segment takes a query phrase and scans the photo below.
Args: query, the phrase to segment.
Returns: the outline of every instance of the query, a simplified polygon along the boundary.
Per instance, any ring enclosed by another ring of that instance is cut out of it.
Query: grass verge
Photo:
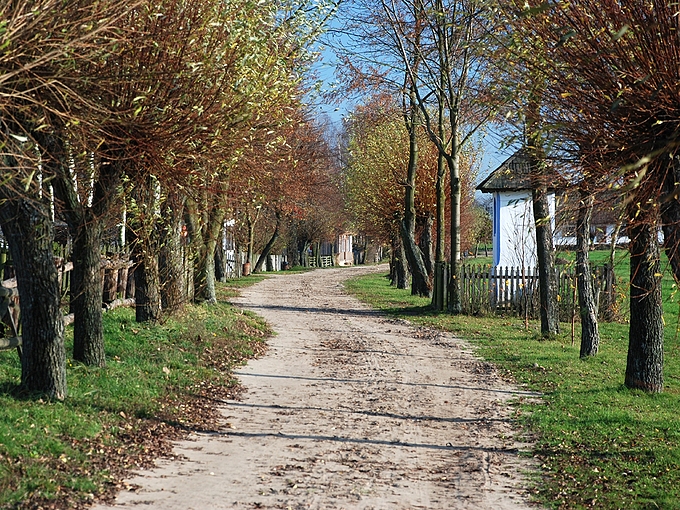
[[[430,311],[428,299],[411,296],[409,291],[392,288],[384,275],[368,275],[347,282],[348,289],[365,302],[393,316],[403,318],[418,324],[450,331],[474,344],[479,355],[496,364],[502,372],[525,388],[543,392],[542,403],[519,400],[516,407],[517,422],[536,440],[532,454],[540,461],[541,469],[533,488],[535,499],[548,508],[569,509],[592,508],[621,509],[680,508],[680,430],[677,411],[680,392],[680,346],[675,327],[668,327],[666,333],[665,392],[659,395],[650,395],[627,389],[622,385],[626,363],[628,327],[625,323],[601,324],[601,347],[598,356],[580,361],[578,331],[575,346],[571,342],[570,325],[561,325],[566,333],[549,340],[540,339],[538,323],[532,323],[526,331],[523,322],[517,318],[456,316]],[[677,316],[670,315],[677,305],[667,308],[666,323],[676,324]]]
[[[230,373],[233,367],[264,351],[266,337],[270,332],[262,320],[251,314],[234,308],[226,301],[240,287],[260,281],[261,277],[251,277],[218,286],[218,304],[210,306],[187,306],[186,310],[159,325],[142,325],[135,323],[133,310],[120,308],[104,314],[107,363],[105,369],[93,369],[68,361],[67,375],[70,396],[63,402],[48,402],[22,396],[18,391],[20,364],[15,351],[0,352],[0,508],[84,508],[95,500],[110,500],[118,490],[125,488],[123,480],[129,470],[152,465],[154,458],[171,453],[171,441],[193,430],[213,430],[219,427],[219,416],[215,409],[215,399],[235,398],[239,388]],[[72,347],[67,339],[67,354]]]

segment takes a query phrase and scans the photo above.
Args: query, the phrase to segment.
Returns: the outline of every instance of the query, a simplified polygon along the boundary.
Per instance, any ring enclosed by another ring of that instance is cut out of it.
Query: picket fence
[[[540,311],[539,283],[538,270],[533,268],[503,267],[493,267],[486,265],[465,264],[460,266],[459,276],[462,310],[464,314],[473,315],[502,314],[533,318],[538,318]],[[556,266],[557,292],[560,320],[569,322],[578,314],[577,277],[573,266]],[[614,301],[614,274],[609,265],[591,267],[594,280],[595,298],[599,305],[600,319],[607,320],[611,318]]]

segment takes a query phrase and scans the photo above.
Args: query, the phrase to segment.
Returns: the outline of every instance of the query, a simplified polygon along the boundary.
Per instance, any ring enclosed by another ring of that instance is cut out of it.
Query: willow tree
[[[582,0],[566,4],[558,3],[527,10],[532,22],[528,26],[547,49],[547,58],[539,65],[547,78],[545,113],[565,157],[594,184],[602,183],[624,196],[627,233],[630,239],[631,271],[629,346],[625,379],[626,386],[659,393],[663,387],[663,327],[658,232],[661,225],[670,235],[665,246],[671,260],[678,256],[676,212],[680,206],[677,199],[676,156],[679,139],[677,125],[680,116],[677,84],[680,78],[680,36],[678,32],[676,5],[661,1],[623,3],[612,0],[597,1]],[[676,265],[670,264],[677,278]]]
[[[228,211],[245,197],[249,207],[253,205],[250,196],[262,197],[256,188],[259,174],[270,172],[268,163],[282,159],[287,149],[286,132],[294,122],[303,92],[300,86],[300,77],[315,58],[311,47],[323,29],[334,4],[326,1],[302,4],[282,0],[265,4],[233,2],[228,4],[231,18],[225,16],[220,22],[221,32],[215,34],[226,50],[236,52],[233,65],[225,69],[221,64],[213,67],[224,86],[219,99],[220,110],[215,115],[221,120],[209,143],[196,146],[204,152],[192,184],[198,192],[189,199],[200,203],[190,220],[197,235],[194,253],[197,299],[215,302],[214,256],[219,234]],[[209,58],[202,63],[207,67],[211,65]]]
[[[25,389],[60,399],[66,397],[65,358],[59,288],[53,254],[52,184],[63,163],[57,144],[47,143],[47,138],[55,139],[55,125],[77,125],[87,122],[88,100],[73,87],[78,78],[75,69],[84,62],[98,59],[103,52],[110,52],[125,40],[126,32],[117,30],[119,21],[129,13],[134,4],[80,0],[67,3],[49,0],[4,3],[0,10],[0,17],[4,20],[0,32],[0,44],[3,49],[0,59],[0,116],[2,125],[3,175],[0,191],[2,198],[0,221],[4,233],[8,239],[15,263],[22,308],[22,384]]]

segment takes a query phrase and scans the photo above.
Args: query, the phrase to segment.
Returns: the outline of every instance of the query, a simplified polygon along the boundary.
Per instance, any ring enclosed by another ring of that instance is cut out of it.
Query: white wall
[[[510,192],[494,193],[494,220],[493,224],[494,250],[494,266],[500,266],[521,267],[532,268],[536,267],[536,253],[535,232],[533,210],[531,198],[531,192],[527,190]],[[554,231],[554,219],[555,205],[554,194],[549,195],[551,217]]]

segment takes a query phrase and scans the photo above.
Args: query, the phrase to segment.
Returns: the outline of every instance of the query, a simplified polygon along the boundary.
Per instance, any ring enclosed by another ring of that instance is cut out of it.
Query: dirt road
[[[137,491],[120,493],[115,508],[174,509],[322,509],[517,509],[530,507],[521,488],[524,472],[532,468],[530,461],[519,456],[509,418],[507,401],[523,393],[503,382],[491,366],[473,357],[466,342],[441,334],[420,330],[376,314],[343,292],[342,279],[383,268],[324,269],[304,274],[278,274],[246,290],[236,303],[263,316],[277,332],[267,355],[238,370],[236,375],[248,389],[241,401],[228,402],[223,411],[226,422],[223,429],[212,434],[195,435],[175,448],[179,460],[161,460],[155,470],[143,472],[129,482],[141,486]]]

